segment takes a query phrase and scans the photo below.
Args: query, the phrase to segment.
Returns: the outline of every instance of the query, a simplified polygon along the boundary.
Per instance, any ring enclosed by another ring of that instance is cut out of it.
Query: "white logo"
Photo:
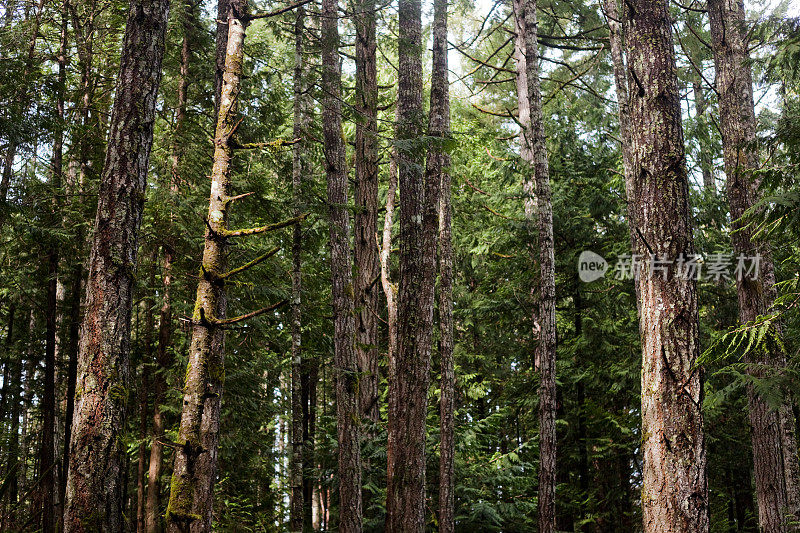
[[[580,279],[584,282],[591,282],[599,279],[603,277],[608,269],[608,264],[602,256],[590,251],[583,251],[580,255],[578,261],[578,270]]]

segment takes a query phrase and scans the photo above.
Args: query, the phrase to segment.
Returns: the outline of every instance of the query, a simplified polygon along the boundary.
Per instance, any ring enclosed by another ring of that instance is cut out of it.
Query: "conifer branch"
[[[226,230],[221,234],[225,237],[229,237],[246,236],[268,232],[276,230],[302,222],[308,216],[308,212],[299,216],[288,219],[280,222],[259,227],[236,230]]]
[[[230,271],[223,274],[218,277],[218,279],[223,280],[227,279],[259,264],[277,253],[280,249],[280,247],[276,247],[247,263]]]

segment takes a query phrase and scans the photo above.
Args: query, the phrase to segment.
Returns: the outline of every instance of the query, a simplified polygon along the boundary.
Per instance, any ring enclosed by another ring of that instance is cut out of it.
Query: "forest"
[[[787,0],[86,0],[0,0],[0,532],[431,532],[788,533],[800,530],[800,470],[797,421],[800,397],[800,4]]]

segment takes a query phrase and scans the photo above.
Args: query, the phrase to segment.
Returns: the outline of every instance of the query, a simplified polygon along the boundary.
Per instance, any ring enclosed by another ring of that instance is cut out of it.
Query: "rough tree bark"
[[[226,319],[227,297],[225,286],[228,210],[231,200],[231,162],[233,151],[230,141],[236,127],[237,104],[243,70],[245,28],[247,24],[247,3],[234,1],[227,4],[227,11],[221,19],[227,21],[227,37],[223,80],[219,92],[213,168],[202,265],[203,275],[198,284],[194,311],[188,365],[184,389],[182,412],[166,517],[169,532],[191,531],[202,532],[211,531],[213,491],[217,465],[217,451],[224,362],[224,330],[218,322]]]
[[[356,174],[354,236],[356,336],[356,345],[361,377],[359,383],[359,399],[362,416],[374,424],[379,421],[379,404],[378,328],[377,309],[379,292],[377,285],[380,269],[376,243],[378,194],[377,80],[375,0],[356,0],[355,5],[356,49],[356,110],[358,114],[355,143],[355,170]]]
[[[422,77],[421,0],[400,0],[398,50],[399,58],[396,143],[400,191],[400,264],[397,351],[395,364],[389,385],[389,408],[387,462],[387,506],[386,529],[389,533],[425,531],[425,450],[427,399],[429,381],[436,269],[436,240],[438,232],[439,175],[426,171],[423,176],[425,145],[422,141],[424,114],[422,107]]]
[[[690,257],[694,251],[689,209],[688,184],[677,80],[668,6],[665,0],[632,0],[625,2],[625,26],[629,97],[628,104],[631,145],[631,171],[634,182],[631,201],[635,230],[644,247],[659,260],[673,261],[666,273],[654,269],[650,261],[642,261],[638,280],[642,353],[642,409],[643,475],[642,506],[645,532],[680,531],[706,532],[709,527],[706,457],[702,418],[702,370],[695,365],[698,354],[698,309],[695,280],[676,272],[676,260]]]
[[[629,221],[629,230],[632,249],[632,254],[641,254],[640,240],[634,230],[637,226],[632,217],[636,214],[632,206],[634,198],[634,178],[632,166],[632,153],[633,145],[630,135],[629,95],[626,74],[625,53],[623,43],[623,35],[622,14],[617,0],[604,0],[603,7],[606,16],[609,29],[609,45],[617,99],[620,136],[622,140],[621,146],[623,169],[627,202],[627,214]]]
[[[759,181],[751,172],[759,167],[751,70],[749,64],[747,30],[743,1],[737,0],[709,0],[708,4],[718,97],[727,193],[732,221],[732,238],[735,254],[750,257],[760,255],[760,270],[755,279],[741,275],[736,279],[740,322],[744,325],[770,313],[775,297],[775,273],[769,243],[755,241],[755,229],[740,218],[760,200]],[[782,532],[794,530],[786,523],[791,515],[797,516],[800,505],[798,465],[795,421],[790,401],[786,400],[778,409],[773,409],[751,384],[748,388],[748,400],[760,529],[765,532]],[[753,350],[746,355],[746,361],[754,365],[749,370],[755,377],[763,377],[771,370],[781,371],[786,365],[786,356],[777,345]]]
[[[436,0],[434,4],[432,72],[431,84],[429,134],[434,144],[428,154],[427,169],[431,179],[438,179],[440,183],[439,216],[439,309],[440,335],[439,350],[441,370],[439,493],[439,533],[454,533],[454,397],[455,391],[452,288],[453,280],[451,223],[451,181],[449,173],[450,157],[443,143],[450,135],[450,113],[447,44],[448,22],[448,0]]]
[[[123,45],[106,157],[100,184],[95,232],[92,242],[86,297],[86,313],[83,321],[78,361],[78,380],[67,485],[64,527],[66,532],[107,530],[118,531],[123,528],[120,436],[125,422],[125,405],[128,394],[130,327],[132,293],[149,155],[152,144],[156,97],[160,81],[169,6],[168,0],[132,0],[130,7]]]
[[[525,8],[525,51],[528,97],[530,108],[530,126],[525,135],[532,156],[536,198],[540,277],[540,285],[538,307],[539,337],[536,349],[540,368],[539,405],[540,460],[538,505],[539,515],[538,521],[540,533],[552,533],[555,529],[556,443],[556,395],[555,368],[556,360],[555,269],[551,190],[545,136],[539,75],[537,0],[527,0]]]
[[[224,377],[224,353],[225,327],[274,310],[285,302],[269,306],[236,318],[227,318],[227,298],[226,281],[274,255],[279,249],[273,249],[240,267],[227,271],[227,257],[228,239],[280,229],[299,222],[303,216],[261,227],[233,230],[228,229],[229,208],[233,202],[247,195],[232,196],[231,164],[234,148],[233,137],[240,122],[236,120],[243,69],[245,29],[250,19],[246,1],[228,2],[227,22],[228,34],[223,80],[220,94],[214,143],[215,147],[201,271],[192,318],[188,366],[185,380],[182,410],[166,517],[169,532],[211,532],[213,504],[213,487],[216,478],[221,401]]]
[[[340,518],[338,530],[349,533],[362,531],[361,464],[360,448],[359,369],[354,344],[355,337],[354,292],[350,251],[350,226],[348,210],[348,183],[343,132],[341,122],[341,67],[339,58],[338,5],[337,0],[322,0],[322,53],[323,125],[328,204],[330,223],[330,242],[334,328],[334,341],[338,444]]]
[[[304,530],[304,508],[306,504],[304,492],[304,447],[306,440],[304,433],[304,418],[303,385],[302,321],[301,299],[302,293],[302,231],[299,225],[293,229],[292,248],[291,354],[292,360],[291,400],[292,414],[292,443],[290,472],[291,494],[290,517],[290,531],[299,532]],[[296,10],[295,27],[295,55],[293,89],[294,94],[293,111],[293,136],[295,140],[299,139],[293,147],[292,176],[292,198],[294,206],[294,215],[299,216],[302,212],[302,178],[309,171],[305,154],[308,144],[304,139],[310,121],[304,53],[305,7],[301,6]]]

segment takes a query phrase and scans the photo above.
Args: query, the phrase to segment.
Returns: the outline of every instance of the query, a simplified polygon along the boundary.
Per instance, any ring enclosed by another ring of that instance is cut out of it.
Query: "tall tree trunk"
[[[52,241],[47,252],[48,276],[45,313],[46,322],[44,388],[42,399],[42,441],[40,451],[40,464],[43,475],[41,481],[41,517],[42,531],[55,531],[56,523],[55,501],[57,496],[55,458],[56,408],[56,389],[55,376],[57,341],[58,293],[58,270],[59,258],[58,245]],[[58,57],[58,81],[56,103],[57,116],[54,131],[53,152],[51,162],[51,180],[50,184],[54,197],[51,207],[51,212],[46,217],[50,226],[54,228],[58,222],[59,210],[58,198],[62,184],[63,164],[64,118],[64,96],[66,81],[67,27],[67,14],[62,12],[60,34],[60,45]]]
[[[641,258],[643,248],[642,243],[636,232],[637,225],[635,221],[634,196],[635,177],[633,173],[633,145],[631,134],[628,85],[626,71],[625,52],[623,44],[623,32],[622,15],[618,0],[603,0],[603,8],[605,12],[609,29],[609,44],[618,108],[618,113],[622,158],[627,204],[627,213],[632,255]],[[637,297],[637,309],[639,300]],[[638,285],[636,289],[638,294]]]
[[[442,143],[450,135],[450,118],[447,39],[448,27],[448,0],[436,0],[434,4],[432,73],[430,107],[429,135],[434,138],[434,148],[428,152],[428,171],[434,179],[440,179],[439,222],[439,309],[440,335],[439,350],[441,370],[439,493],[439,533],[454,533],[454,399],[455,391],[452,288],[453,278],[451,220],[451,182],[449,173],[450,157]]]
[[[350,226],[348,210],[348,184],[343,133],[341,122],[341,66],[338,52],[339,44],[337,0],[322,0],[322,49],[323,125],[325,157],[330,225],[330,244],[334,327],[335,381],[337,413],[340,515],[339,530],[348,533],[362,531],[361,462],[360,449],[359,368],[354,345],[355,331],[352,267],[350,251]]]
[[[387,459],[388,472],[386,529],[389,533],[425,531],[425,513],[426,421],[434,308],[436,265],[436,240],[438,232],[439,175],[429,166],[423,176],[424,149],[421,139],[423,133],[422,80],[421,0],[400,0],[399,6],[397,132],[397,148],[400,191],[400,266],[397,352],[394,371],[389,384],[389,413]]]
[[[539,513],[539,532],[548,533],[555,531],[556,441],[556,384],[555,380],[556,348],[555,292],[553,221],[551,191],[546,147],[539,74],[537,7],[536,0],[527,0],[525,12],[525,50],[528,96],[530,108],[530,127],[526,133],[526,140],[532,153],[536,198],[540,272],[539,311],[539,335],[536,358],[540,365],[539,409],[540,459],[538,509]]]
[[[233,152],[231,138],[235,130],[239,94],[243,70],[245,28],[248,24],[246,3],[235,1],[229,3],[226,16],[228,31],[224,75],[220,93],[214,145],[215,149],[202,268],[204,274],[198,283],[194,314],[192,318],[192,332],[181,419],[166,516],[169,532],[203,532],[211,530],[213,490],[217,466],[217,449],[219,437],[219,419],[224,370],[224,330],[219,321],[225,319],[227,311],[227,297],[224,278],[227,269],[226,236],[228,232],[228,210],[231,200],[231,160]]]
[[[526,45],[526,29],[525,24],[526,0],[513,0],[514,20],[514,59],[516,64],[515,77],[515,85],[517,98],[518,112],[517,119],[523,130],[520,145],[520,156],[522,160],[532,166],[534,162],[533,153],[529,144],[524,137],[525,133],[530,127],[530,104],[528,91]],[[535,189],[534,180],[527,175],[523,182],[523,190],[525,194],[524,207],[526,220],[533,220],[535,208]]]
[[[80,327],[81,319],[81,294],[83,271],[82,265],[78,263],[72,270],[70,283],[69,310],[69,323],[66,348],[67,358],[65,426],[65,430],[63,446],[61,472],[59,480],[59,500],[65,505],[67,478],[69,467],[72,426],[71,422],[74,414]],[[64,519],[64,509],[61,509],[60,520]],[[78,235],[82,238],[82,231]],[[83,240],[79,237],[78,242]]]
[[[292,425],[291,474],[290,531],[299,532],[304,530],[305,505],[311,503],[305,501],[304,486],[304,462],[306,438],[304,430],[306,423],[304,413],[307,409],[304,399],[304,375],[303,355],[301,346],[302,334],[302,313],[301,309],[302,293],[302,229],[299,225],[294,227],[292,239],[292,275],[291,334],[292,377],[291,390]],[[295,27],[295,55],[293,89],[293,138],[301,140],[293,146],[292,195],[295,216],[300,216],[303,208],[302,178],[308,171],[308,165],[305,154],[308,144],[306,137],[310,119],[304,53],[305,7],[301,6],[296,10]]]
[[[356,335],[356,346],[361,377],[359,383],[360,406],[363,417],[375,425],[379,420],[379,404],[378,328],[377,309],[379,292],[377,286],[380,269],[376,243],[378,194],[377,79],[375,0],[357,0],[355,4],[356,48],[356,108],[357,114],[355,148],[355,168],[356,172],[354,238]]]
[[[64,528],[68,532],[106,529],[116,531],[123,528],[121,492],[120,438],[125,418],[125,403],[128,395],[130,326],[134,274],[138,249],[137,237],[142,215],[149,155],[152,144],[156,97],[160,80],[169,7],[168,0],[132,0],[124,39],[107,153],[99,190],[97,217],[91,251],[86,298],[87,310],[83,321],[78,363],[79,384],[73,421],[70,466],[68,474]]]
[[[641,262],[638,282],[640,306],[640,333],[642,345],[642,404],[643,478],[642,501],[645,532],[682,531],[704,532],[709,530],[709,518],[705,447],[702,412],[702,370],[696,367],[698,352],[698,309],[695,280],[676,272],[675,263],[680,257],[689,258],[694,252],[678,87],[668,6],[665,0],[630,0],[625,9],[628,78],[632,176],[634,181],[631,201],[637,233],[648,252],[658,260],[673,261],[666,273],[655,271],[650,261]]]
[[[708,5],[715,66],[727,191],[732,222],[732,239],[735,253],[741,257],[760,256],[760,270],[754,278],[741,275],[736,279],[740,322],[746,324],[770,313],[776,293],[774,267],[769,243],[755,241],[755,229],[740,218],[760,200],[759,181],[753,173],[759,166],[751,72],[749,63],[744,5],[741,0],[709,0]],[[748,396],[760,530],[767,532],[781,532],[793,530],[787,523],[787,515],[797,516],[800,504],[795,418],[788,400],[778,409],[772,409],[750,384]],[[746,361],[754,365],[749,371],[757,378],[765,376],[767,367],[779,371],[786,367],[786,354],[776,345],[756,348],[746,354]],[[782,334],[777,323],[777,335]]]
[[[86,20],[80,20],[72,3],[68,1],[67,6],[71,12],[73,28],[76,38],[76,47],[79,59],[80,79],[80,101],[76,103],[81,136],[77,143],[77,176],[70,170],[67,175],[66,185],[73,196],[72,205],[76,206],[84,204],[83,194],[88,174],[91,144],[89,130],[96,136],[98,128],[90,127],[89,122],[90,109],[93,101],[94,76],[92,72],[93,42],[93,15]],[[66,350],[67,364],[67,384],[62,468],[59,487],[60,499],[62,503],[61,516],[62,522],[66,520],[66,494],[72,439],[72,425],[75,407],[75,398],[82,317],[81,311],[84,268],[83,261],[77,261],[70,272],[69,321]],[[83,257],[85,242],[83,228],[78,226],[73,241],[79,257]],[[64,226],[69,226],[69,220],[65,217],[63,222]]]

